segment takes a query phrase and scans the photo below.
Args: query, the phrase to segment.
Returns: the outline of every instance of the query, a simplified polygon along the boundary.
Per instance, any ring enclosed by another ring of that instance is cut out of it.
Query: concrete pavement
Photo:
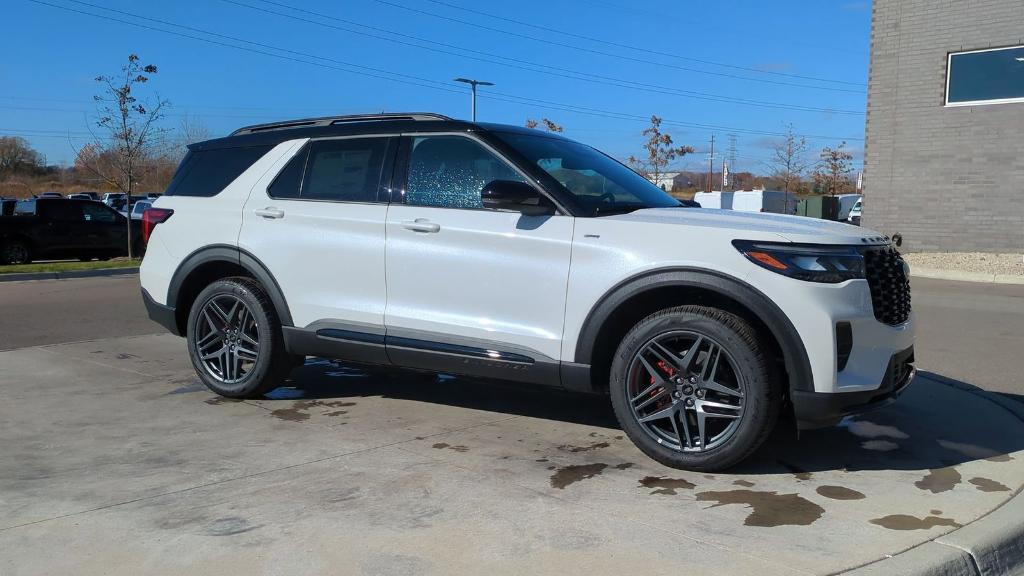
[[[649,460],[621,436],[605,400],[455,379],[397,374],[376,376],[315,359],[294,372],[292,380],[262,401],[230,402],[214,396],[198,385],[179,338],[153,335],[0,351],[0,387],[6,396],[0,411],[0,574],[230,574],[253,573],[471,574],[626,573],[643,566],[644,573],[826,574],[862,566],[952,533],[1001,507],[1024,486],[1024,422],[986,394],[923,378],[897,404],[834,428],[801,435],[781,430],[753,460],[728,474],[697,474],[665,468]]]

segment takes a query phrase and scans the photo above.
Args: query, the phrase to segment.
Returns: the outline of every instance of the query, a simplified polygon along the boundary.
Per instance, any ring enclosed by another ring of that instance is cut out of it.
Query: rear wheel
[[[610,377],[611,400],[617,417],[625,432],[638,447],[652,458],[668,466],[699,471],[721,470],[740,462],[760,446],[775,426],[781,406],[781,393],[778,383],[771,375],[764,349],[752,327],[738,316],[709,307],[685,306],[661,311],[640,321],[624,338],[613,360]]]
[[[0,263],[9,264],[27,264],[31,262],[31,254],[28,245],[24,242],[20,240],[10,240],[5,242],[0,248]]]
[[[263,288],[255,280],[238,277],[219,280],[206,287],[197,297],[189,315],[187,330],[187,341],[191,359],[199,377],[212,391],[223,396],[235,398],[250,398],[259,396],[283,383],[291,368],[291,358],[285,350],[280,324],[273,306]]]

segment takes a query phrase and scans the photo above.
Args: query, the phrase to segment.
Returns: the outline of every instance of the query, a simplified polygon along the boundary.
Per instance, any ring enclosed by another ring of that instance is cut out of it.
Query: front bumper
[[[141,289],[143,299],[149,318],[164,327],[173,334],[179,336],[183,336],[178,327],[176,312],[175,308],[160,304],[155,301],[145,288]]]
[[[914,350],[912,346],[893,355],[890,360],[881,384],[877,389],[852,392],[842,392],[828,393],[791,390],[791,398],[799,429],[810,429],[831,426],[839,422],[843,417],[867,411],[890,404],[908,387],[916,374],[914,363]]]

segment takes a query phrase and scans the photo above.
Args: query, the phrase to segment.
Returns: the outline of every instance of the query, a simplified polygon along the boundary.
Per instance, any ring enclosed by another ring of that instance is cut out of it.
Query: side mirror
[[[481,192],[481,199],[484,208],[496,210],[515,211],[530,216],[538,216],[554,213],[554,207],[547,198],[542,195],[532,186],[527,183],[509,180],[493,180],[484,186]]]

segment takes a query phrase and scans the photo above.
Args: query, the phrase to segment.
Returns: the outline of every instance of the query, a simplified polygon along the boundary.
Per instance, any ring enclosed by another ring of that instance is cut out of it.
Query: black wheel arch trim
[[[202,265],[218,261],[237,265],[249,272],[265,289],[274,306],[282,326],[293,326],[290,310],[280,287],[274,276],[260,260],[245,250],[236,246],[226,245],[211,245],[196,250],[183,259],[174,273],[169,284],[166,303],[170,306],[177,308],[181,288],[190,274]]]
[[[749,310],[769,329],[781,348],[786,369],[790,377],[789,388],[793,390],[813,391],[813,376],[805,347],[797,331],[789,319],[771,299],[746,282],[714,270],[686,267],[674,267],[646,271],[623,280],[603,294],[591,309],[584,322],[576,343],[574,363],[593,365],[592,353],[602,326],[620,306],[633,297],[643,292],[664,287],[675,286],[698,288],[708,290],[735,301]]]

